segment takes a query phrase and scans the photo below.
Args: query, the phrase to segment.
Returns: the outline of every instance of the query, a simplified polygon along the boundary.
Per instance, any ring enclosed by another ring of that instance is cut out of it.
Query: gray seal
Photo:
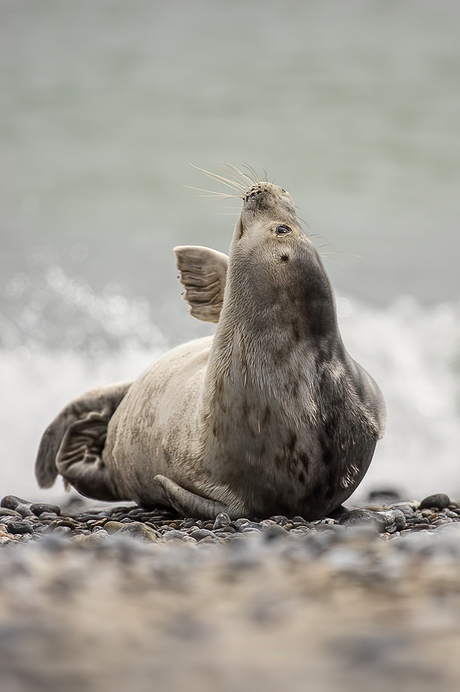
[[[174,248],[180,275],[192,316],[216,323],[215,335],[186,343],[164,354],[133,383],[121,383],[92,390],[72,401],[49,426],[42,439],[36,463],[36,474],[40,487],[50,487],[58,473],[79,492],[88,497],[108,501],[132,500],[143,506],[167,505],[186,516],[213,517],[225,510],[232,518],[243,516],[302,515],[307,521],[322,518],[343,503],[362,481],[385,426],[385,406],[381,392],[371,376],[347,354],[339,331],[332,287],[316,249],[301,228],[291,196],[282,188],[263,180],[246,189],[228,257],[209,248],[190,246]]]

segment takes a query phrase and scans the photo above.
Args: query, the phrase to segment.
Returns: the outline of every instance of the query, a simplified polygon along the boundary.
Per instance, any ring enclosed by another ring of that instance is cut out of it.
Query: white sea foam
[[[30,305],[24,309],[32,326],[41,323],[42,329],[25,339],[25,314],[19,315],[15,324],[9,323],[9,335],[0,351],[0,378],[3,394],[0,398],[0,431],[2,466],[0,494],[12,493],[35,498],[55,498],[63,492],[61,486],[46,492],[37,489],[33,473],[34,458],[41,434],[49,422],[70,398],[95,385],[136,377],[148,363],[167,348],[166,341],[148,319],[148,313],[137,304],[115,294],[96,296],[87,288],[71,282],[57,271],[47,278],[47,288],[33,317]],[[384,391],[388,409],[388,424],[385,438],[379,443],[371,468],[357,493],[359,497],[377,486],[391,486],[415,498],[436,491],[444,491],[460,497],[460,412],[460,304],[441,304],[426,308],[410,298],[401,298],[388,308],[376,308],[350,298],[338,297],[338,307],[343,338],[351,355],[369,370]],[[61,295],[60,320],[51,324],[48,312],[53,301],[57,305]],[[53,346],[48,339],[40,336],[49,330],[62,335]],[[85,325],[85,332],[80,329],[76,347],[72,346],[75,324]]]
[[[392,486],[414,497],[437,491],[445,491],[458,497],[460,493],[460,303],[446,303],[424,308],[411,297],[402,297],[385,309],[378,309],[344,298],[338,300],[339,313],[343,338],[352,356],[366,367],[382,388],[387,403],[388,415],[387,431],[384,438],[379,444],[370,469],[358,491],[358,497],[374,486]]]

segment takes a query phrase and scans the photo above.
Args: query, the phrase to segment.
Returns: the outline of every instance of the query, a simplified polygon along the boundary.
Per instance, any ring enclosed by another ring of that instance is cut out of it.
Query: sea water
[[[388,485],[412,497],[440,490],[460,496],[460,305],[459,301],[460,41],[460,11],[456,2],[358,0],[321,2],[310,0],[193,1],[51,0],[0,0],[0,74],[1,88],[0,153],[2,164],[0,235],[0,492],[39,498],[59,497],[63,490],[38,491],[33,475],[34,457],[43,429],[70,398],[93,386],[136,377],[153,358],[178,343],[213,330],[188,316],[177,282],[172,247],[177,244],[205,244],[227,252],[240,203],[236,197],[204,199],[188,186],[233,194],[233,190],[208,179],[188,162],[228,176],[222,161],[250,165],[291,192],[333,280],[343,338],[350,353],[371,372],[383,390],[388,405],[388,428],[359,492]]]

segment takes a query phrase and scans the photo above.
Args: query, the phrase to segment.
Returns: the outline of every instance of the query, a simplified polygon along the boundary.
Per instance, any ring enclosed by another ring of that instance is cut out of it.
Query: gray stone
[[[271,519],[271,520],[282,526],[283,526],[289,522],[287,521],[289,521],[287,517],[283,515],[275,515],[269,518]]]
[[[130,522],[123,525],[123,528],[118,531],[117,534],[129,535],[135,537],[151,542],[155,542],[160,536],[151,528],[146,526],[140,522]]]
[[[218,514],[215,520],[212,528],[215,530],[218,529],[229,526],[231,521],[229,516],[227,513],[223,512]]]
[[[431,495],[424,498],[420,504],[419,509],[430,508],[434,508],[443,509],[449,506],[451,501],[448,495],[441,493]]]
[[[34,528],[32,523],[26,520],[22,520],[14,518],[6,522],[8,533],[15,534],[21,534],[32,533]]]
[[[340,519],[339,524],[345,526],[352,526],[369,524],[375,526],[379,532],[385,531],[386,523],[384,518],[379,513],[368,510],[362,510],[358,509],[356,510],[352,510],[345,515]]]
[[[393,532],[397,530],[405,529],[407,523],[405,514],[399,509],[392,509],[385,511],[381,511],[377,513],[380,518],[381,516],[385,523],[385,530],[389,532]]]
[[[10,516],[14,517],[21,518],[21,514],[17,511],[2,507],[1,509],[0,507],[0,517],[5,517]]]
[[[176,529],[171,529],[167,531],[162,535],[163,539],[167,541],[174,540],[184,540],[185,537],[189,537],[189,536],[185,531],[181,531]]]
[[[45,503],[31,503],[30,508],[31,512],[38,517],[45,512],[50,514],[53,513],[60,516],[61,512],[60,507],[56,505]]]
[[[203,540],[205,538],[214,536],[213,532],[207,529],[196,529],[191,531],[189,535],[196,540],[199,541]]]

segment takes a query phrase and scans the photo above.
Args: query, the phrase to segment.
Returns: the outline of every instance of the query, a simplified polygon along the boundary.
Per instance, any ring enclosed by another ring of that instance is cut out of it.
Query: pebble
[[[0,517],[11,516],[20,518],[21,514],[17,511],[2,507],[0,509]]]
[[[381,514],[374,511],[363,509],[353,510],[342,516],[339,522],[341,526],[352,526],[370,524],[375,526],[379,531],[384,532],[386,524],[385,519]]]
[[[31,503],[30,508],[31,512],[39,518],[43,513],[55,514],[60,515],[61,511],[59,506],[51,504],[45,503]]]
[[[29,521],[13,518],[6,522],[7,529],[8,533],[15,534],[24,534],[33,532],[33,524]]]
[[[195,529],[197,530],[192,530],[189,535],[193,538],[198,541],[200,541],[206,538],[211,537],[214,535],[212,531],[207,529]]]
[[[213,530],[220,529],[220,528],[229,526],[231,521],[229,515],[226,513],[221,513],[219,514],[218,514],[214,522],[213,526]]]
[[[123,525],[123,528],[116,532],[120,534],[129,535],[138,538],[151,542],[155,542],[157,540],[158,536],[157,532],[150,528],[146,526],[141,522],[134,521]],[[105,529],[104,534],[109,535]],[[97,529],[99,533],[102,529]]]
[[[83,500],[68,506],[67,511],[54,504],[28,501],[13,495],[5,496],[0,503],[0,544],[41,540],[53,535],[68,541],[91,539],[102,545],[101,540],[110,536],[127,540],[135,538],[146,543],[161,543],[173,540],[191,544],[210,544],[222,542],[236,545],[237,540],[259,541],[261,545],[282,545],[290,537],[289,545],[309,542],[309,551],[313,554],[321,553],[332,542],[346,540],[353,532],[366,530],[376,538],[394,541],[409,535],[428,535],[443,532],[449,526],[460,529],[460,503],[441,493],[426,497],[420,503],[414,500],[403,500],[388,493],[373,494],[364,506],[345,508],[324,519],[310,522],[300,516],[290,517],[275,515],[261,520],[245,517],[232,520],[224,511],[213,520],[183,518],[171,511],[160,508],[143,508],[135,506],[92,507]]]
[[[118,521],[110,520],[104,524],[104,528],[109,534],[113,534],[117,532],[121,529],[125,528],[126,525]]]
[[[448,495],[441,493],[431,495],[424,498],[421,502],[419,507],[420,509],[429,508],[433,508],[444,509],[450,505],[451,501]]]

